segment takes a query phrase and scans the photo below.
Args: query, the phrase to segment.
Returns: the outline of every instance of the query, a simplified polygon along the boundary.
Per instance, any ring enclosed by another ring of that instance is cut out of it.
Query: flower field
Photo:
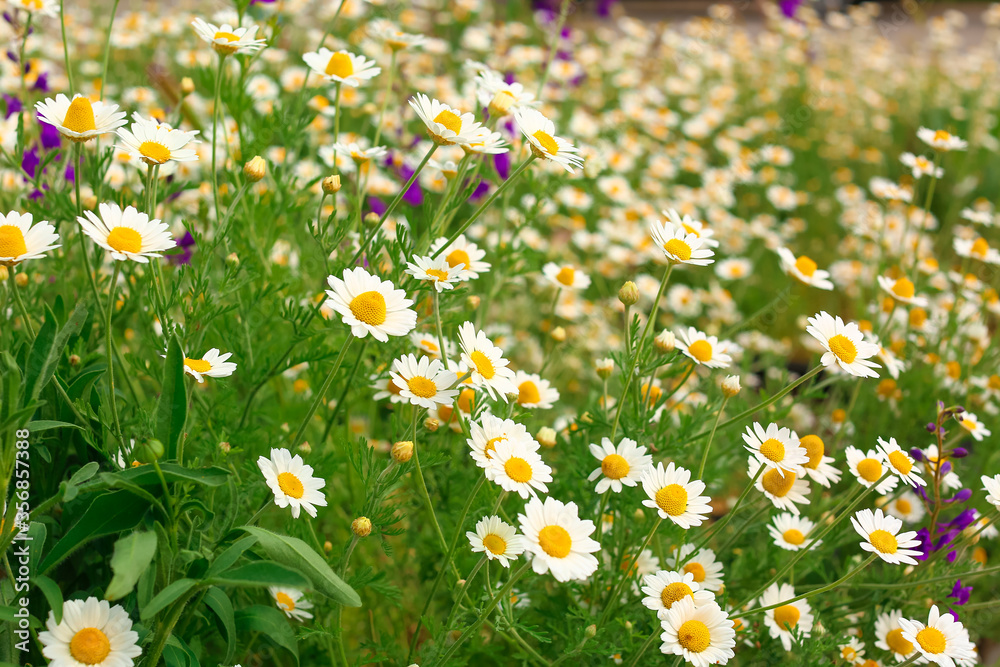
[[[632,18],[618,2],[239,0],[224,3],[4,0],[0,139],[0,496],[0,664],[65,667],[589,665],[888,666],[998,664],[1000,453],[993,435],[1000,413],[1000,156],[1000,4],[928,15],[919,3],[864,4],[819,16],[808,4],[709,6],[706,15],[669,23]],[[764,12],[760,27],[745,25],[745,11]]]

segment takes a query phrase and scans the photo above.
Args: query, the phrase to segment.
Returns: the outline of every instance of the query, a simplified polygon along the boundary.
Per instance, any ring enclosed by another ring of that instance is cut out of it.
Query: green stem
[[[335,85],[335,107],[334,130],[334,144],[338,144],[339,140],[341,113],[341,91],[342,83],[338,81]]]
[[[394,49],[391,53],[390,64],[386,79],[386,85],[377,123],[375,137],[372,146],[378,146],[380,141],[384,117],[389,99],[391,97],[392,89],[396,67],[397,53]]]
[[[487,560],[487,556],[483,555],[466,578],[460,590],[455,602],[444,626],[444,631],[446,635],[450,630],[457,614],[462,600],[464,599],[467,589]]]
[[[69,45],[66,33],[65,12],[65,0],[60,0],[60,22],[61,36],[63,44],[64,58],[64,65],[66,73],[68,86],[69,97],[72,98],[75,89],[69,55]],[[101,99],[103,100],[104,79],[102,77],[102,94]],[[108,42],[110,44],[110,29],[109,27]],[[112,22],[114,13],[112,11]],[[114,5],[117,6],[117,0]],[[23,61],[21,65],[23,68]]]
[[[428,492],[419,459],[419,448],[414,442],[413,454],[414,470],[419,489],[431,519],[431,521],[440,544],[445,553],[449,553],[449,545],[445,539],[439,522]],[[418,415],[418,410],[417,406],[413,406],[413,416],[412,431],[414,439],[416,431]],[[456,567],[456,574],[458,574]]]
[[[218,120],[221,103],[221,88],[224,72],[225,55],[219,54],[218,65],[215,84],[212,120],[212,137],[211,166],[213,189],[213,201],[216,218],[218,221],[221,217],[219,194],[217,163],[217,138]]]
[[[729,397],[725,396],[719,409],[707,442],[704,448],[702,457],[696,478],[700,480],[703,475],[709,453],[717,428],[729,399]]]
[[[627,667],[634,667],[637,665],[644,654],[661,633],[661,632],[659,627],[655,627],[652,633],[647,638],[640,647],[638,651],[629,663]]]
[[[602,627],[607,619],[609,614],[617,605],[622,589],[627,581],[631,578],[633,567],[627,566],[623,575],[613,590],[611,596],[607,602],[605,609],[598,623],[598,628]],[[663,519],[657,516],[656,520],[637,552],[635,558],[638,559],[643,551],[647,548]]]
[[[570,4],[570,0],[563,0],[560,10],[555,29],[551,36],[547,51],[545,63],[542,74],[535,97],[541,99],[549,74],[552,60],[560,40],[563,27],[567,18]]]
[[[125,447],[117,406],[117,401],[114,377],[114,368],[113,364],[114,354],[114,344],[112,327],[111,323],[117,289],[117,284],[120,273],[120,262],[115,260],[113,275],[110,286],[105,320],[107,373],[109,384],[110,404],[114,422],[116,436],[122,448]]]
[[[709,541],[713,536],[717,534],[733,519],[751,490],[755,486],[756,482],[764,472],[766,467],[761,465],[756,473],[742,492],[733,508],[718,522],[708,530],[701,540],[696,543],[691,553],[695,553]]]
[[[156,667],[160,659],[163,650],[172,631],[179,619],[185,607],[190,599],[199,592],[199,587],[194,587],[181,596],[174,605],[166,618],[160,625],[154,638],[147,656],[145,664],[151,667]]]
[[[36,335],[30,317],[21,297],[19,289],[16,282],[14,267],[10,266],[8,269],[8,276],[9,288],[20,313],[26,329],[30,336],[31,340],[34,340]]]
[[[865,588],[910,589],[931,583],[946,582],[953,582],[959,579],[963,580],[978,576],[1000,572],[1000,565],[989,567],[957,574],[950,574],[931,578],[921,579],[917,582],[912,581],[899,583],[891,583],[877,582],[856,584],[857,587]]]
[[[337,372],[338,372],[345,358],[349,348],[354,339],[353,334],[349,333],[337,357],[320,390],[315,396],[306,415],[303,419],[292,440],[291,448],[293,449],[299,445],[304,439],[304,435],[312,418],[316,413]]]

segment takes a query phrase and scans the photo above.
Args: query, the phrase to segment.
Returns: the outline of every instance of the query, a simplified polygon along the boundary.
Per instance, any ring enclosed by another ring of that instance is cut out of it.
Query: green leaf
[[[22,608],[16,608],[9,606],[0,606],[0,621],[11,624],[17,624],[20,618],[14,614],[19,613]],[[35,616],[28,616],[29,627],[34,628],[42,627],[42,624]]]
[[[239,558],[245,551],[257,543],[257,538],[253,536],[246,536],[237,541],[218,556],[209,567],[206,573],[206,578],[211,578],[229,569]]]
[[[176,458],[178,441],[181,436],[186,417],[187,405],[186,386],[184,382],[183,354],[176,336],[171,336],[165,361],[160,395],[155,414],[155,436],[164,444],[167,460]]]
[[[70,337],[78,333],[87,317],[87,309],[83,301],[79,301],[63,327],[59,330],[55,314],[46,306],[45,320],[36,337],[28,356],[25,377],[25,397],[32,401],[38,397],[55,373],[60,358]]]
[[[58,585],[52,579],[41,575],[33,578],[33,583],[37,588],[41,590],[51,609],[56,623],[61,623],[63,608],[63,598],[62,593]]]
[[[206,592],[204,599],[205,604],[214,612],[221,622],[226,635],[227,647],[223,664],[231,664],[236,647],[236,632],[234,612],[232,604],[225,592],[216,587],[211,587]]]
[[[290,536],[278,534],[256,526],[243,526],[242,530],[256,537],[264,551],[274,560],[302,573],[312,582],[313,588],[348,607],[361,607],[361,600],[357,593],[338,576],[334,572],[327,562],[302,540]]]
[[[76,471],[70,478],[69,483],[73,485],[79,485],[93,477],[99,471],[99,464],[93,461],[86,464]]]
[[[199,582],[192,579],[183,578],[173,582],[165,588],[158,594],[141,610],[140,619],[144,621],[150,620],[158,613],[196,586]]]
[[[155,532],[140,532],[136,531],[120,539],[115,543],[110,565],[113,575],[112,579],[105,593],[105,599],[111,601],[120,599],[132,591],[140,576],[149,566],[156,552],[157,537]]]
[[[79,430],[83,430],[82,426],[66,422],[51,420],[37,420],[28,422],[25,428],[26,428],[33,433],[59,428],[75,428]]]
[[[259,632],[267,639],[279,646],[286,649],[294,656],[296,665],[299,660],[297,642],[294,632],[288,623],[284,614],[276,608],[260,605],[255,605],[239,611],[235,615],[237,630],[242,633]]]
[[[97,379],[106,372],[106,365],[100,365],[99,367],[91,368],[83,371],[73,378],[69,384],[67,390],[67,394],[71,400],[76,400],[81,398],[85,398],[87,393]]]
[[[256,561],[225,572],[214,577],[210,582],[222,586],[255,587],[280,586],[301,589],[311,587],[311,583],[301,573],[272,561]]]
[[[160,467],[166,483],[181,482],[189,482],[212,487],[223,485],[230,474],[229,470],[219,467],[191,469],[175,463],[161,462]],[[143,486],[161,486],[160,479],[153,465],[143,465],[119,472],[107,474],[109,478],[119,478]]]
[[[46,556],[39,568],[42,573],[46,573],[76,549],[95,538],[132,529],[137,525],[149,507],[148,503],[125,492],[116,492],[97,496],[81,517],[68,529],[63,537]]]

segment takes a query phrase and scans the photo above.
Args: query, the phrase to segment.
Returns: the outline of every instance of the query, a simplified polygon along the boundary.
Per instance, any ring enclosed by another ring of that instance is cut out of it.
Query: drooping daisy
[[[878,446],[890,470],[911,487],[925,486],[927,482],[921,477],[915,469],[915,462],[909,454],[901,449],[894,438],[890,437],[888,443],[878,436]]]
[[[984,423],[980,421],[975,413],[967,412],[963,412],[955,417],[962,427],[977,441],[982,441],[984,437],[988,437],[992,434],[990,430],[986,428]]]
[[[452,289],[459,280],[460,269],[449,264],[444,256],[439,256],[433,259],[425,256],[414,256],[413,261],[407,263],[406,273],[419,280],[430,282],[437,292]]]
[[[260,456],[257,462],[258,466],[274,496],[274,502],[279,508],[290,507],[293,518],[298,518],[303,507],[309,515],[315,518],[317,514],[316,506],[325,507],[327,503],[324,493],[320,490],[326,485],[325,480],[314,476],[312,467],[304,464],[302,457],[297,454],[293,457],[287,449],[279,448],[271,448],[270,457]]]
[[[591,280],[587,274],[570,264],[560,265],[553,262],[548,262],[543,267],[543,274],[550,284],[559,289],[583,290],[590,286]]]
[[[726,368],[732,363],[732,357],[726,352],[730,345],[725,341],[720,342],[716,336],[709,336],[693,327],[680,330],[677,336],[679,340],[676,344],[677,349],[697,364],[710,368]]]
[[[809,490],[809,484],[805,479],[792,472],[767,469],[757,479],[755,487],[767,497],[776,508],[798,515],[799,511],[798,505],[811,503],[808,498]],[[755,457],[751,456],[748,461],[748,475],[752,478],[756,476],[762,465]]]
[[[816,524],[807,518],[788,513],[782,513],[777,515],[772,519],[772,523],[768,525],[768,530],[777,546],[790,551],[797,551],[805,548],[809,542],[807,538]],[[817,541],[812,546],[819,546],[823,541]]]
[[[131,667],[143,651],[138,645],[138,633],[132,629],[132,620],[121,605],[111,605],[107,600],[99,600],[95,597],[89,597],[85,600],[68,600],[64,602],[61,622],[56,623],[54,613],[50,610],[46,623],[47,630],[38,633],[38,638],[43,646],[42,654],[48,659],[50,667]]]
[[[303,59],[312,70],[328,81],[344,84],[353,87],[358,87],[364,82],[378,75],[381,71],[376,62],[344,50],[333,52],[324,47],[317,52],[308,52],[303,55]]]
[[[855,529],[865,540],[861,545],[862,549],[878,555],[883,561],[893,564],[905,563],[916,566],[917,562],[912,556],[922,553],[917,549],[910,548],[919,546],[915,531],[899,533],[903,522],[896,517],[884,515],[881,509],[871,510],[866,508],[857,512],[850,520]]]
[[[193,358],[185,357],[183,361],[184,371],[192,376],[200,383],[204,383],[204,377],[222,378],[232,375],[238,367],[236,363],[227,361],[233,353],[220,354],[219,348],[212,348],[200,358]]]
[[[996,475],[992,478],[985,475],[981,476],[981,481],[983,484],[983,490],[987,492],[986,501],[993,505],[993,506],[1000,509],[1000,475]]]
[[[411,404],[430,409],[440,404],[449,404],[453,403],[459,391],[451,388],[457,380],[457,375],[452,371],[446,370],[440,360],[423,356],[418,359],[411,353],[393,361],[391,376],[393,382],[400,390],[400,396],[409,400]]]
[[[492,456],[497,444],[502,441],[509,440],[521,442],[537,451],[539,445],[534,440],[523,425],[508,419],[502,419],[487,413],[482,416],[478,423],[470,422],[470,437],[467,441],[471,449],[471,455],[478,466],[485,469],[489,472],[489,460]]]
[[[54,243],[60,240],[54,226],[44,220],[33,225],[33,217],[31,213],[20,214],[14,210],[5,215],[0,214],[0,265],[12,266],[26,260],[41,258],[49,251],[62,246]]]
[[[486,253],[474,243],[467,240],[464,234],[458,237],[449,246],[443,247],[448,238],[442,237],[438,238],[431,247],[431,257],[444,256],[449,265],[459,270],[458,279],[462,281],[472,280],[489,271],[491,267],[489,263],[482,261]]]
[[[254,39],[258,28],[255,24],[248,27],[234,27],[225,23],[219,26],[208,23],[200,18],[195,18],[191,24],[199,37],[211,45],[216,52],[224,56],[240,53],[251,53],[260,49],[266,45],[266,39]]]
[[[551,409],[561,396],[556,388],[552,387],[550,382],[536,374],[531,374],[520,371],[516,371],[514,381],[518,393],[516,401],[520,407],[528,409],[540,409],[544,410]]]
[[[108,251],[113,259],[121,261],[131,260],[145,264],[152,257],[161,257],[161,253],[176,246],[176,242],[170,235],[167,224],[157,219],[150,220],[147,214],[140,212],[133,206],[128,206],[123,210],[116,204],[101,203],[98,208],[99,216],[90,211],[84,211],[85,217],[76,218],[83,230],[93,241]]]
[[[124,125],[126,113],[118,110],[118,105],[99,101],[93,102],[88,98],[78,94],[71,100],[63,94],[58,94],[55,99],[49,98],[36,103],[35,108],[38,112],[40,121],[56,127],[61,134],[74,142],[84,142],[114,130]]]
[[[503,567],[509,567],[509,563],[517,558],[525,549],[523,537],[517,534],[514,527],[502,521],[499,517],[494,515],[482,518],[475,526],[475,532],[466,532],[466,536],[470,543],[474,553],[484,553],[489,560],[498,560]]]
[[[685,598],[692,598],[697,606],[714,600],[714,594],[704,589],[696,582],[692,573],[660,570],[652,574],[645,575],[642,581],[643,585],[642,590],[645,596],[642,601],[643,605],[660,615],[671,608],[676,603]]]
[[[704,589],[717,594],[722,590],[723,584],[722,574],[723,570],[722,564],[718,562],[712,549],[705,548],[699,549],[697,553],[693,553],[695,546],[691,544],[685,544],[678,550],[675,561],[675,569],[681,572],[692,574],[695,582]]]
[[[968,146],[967,142],[956,136],[944,130],[934,130],[924,127],[920,127],[916,133],[919,139],[937,150],[942,151],[965,150]]]
[[[800,444],[798,439],[793,437],[791,431],[784,427],[779,428],[776,424],[770,423],[765,430],[759,423],[754,422],[743,435],[745,447],[757,460],[768,468],[776,470],[782,474],[789,472],[800,476],[804,474],[804,464],[808,462],[808,456],[804,448]]]
[[[943,667],[955,667],[955,665],[971,665],[977,662],[976,646],[969,640],[968,630],[950,613],[941,614],[936,604],[930,610],[927,623],[904,618],[898,620],[902,633],[902,638],[911,643],[927,661]]]
[[[908,305],[922,307],[926,307],[928,304],[927,298],[916,296],[914,283],[904,276],[895,280],[881,275],[877,277],[880,287],[896,301]]]
[[[662,251],[668,262],[675,264],[689,264],[703,266],[713,263],[714,252],[706,245],[704,240],[696,234],[690,233],[682,226],[673,224],[669,219],[661,221],[655,221],[650,224],[649,233],[656,247]]]
[[[660,637],[662,642],[660,649],[663,654],[682,656],[685,661],[697,667],[707,667],[718,664],[725,664],[734,657],[735,631],[733,622],[714,600],[698,605],[693,598],[684,598],[659,615],[663,632]]]
[[[418,92],[414,97],[410,98],[409,104],[414,110],[425,125],[428,133],[434,142],[440,145],[459,145],[471,143],[479,140],[490,131],[476,122],[472,113],[464,113]]]
[[[782,269],[786,274],[804,284],[824,290],[830,290],[834,289],[834,283],[829,280],[830,275],[828,271],[818,269],[816,262],[806,255],[796,257],[788,248],[779,247],[777,251]]]
[[[853,446],[848,446],[845,450],[845,455],[850,471],[863,486],[870,489],[887,471],[887,465],[882,452],[873,450],[863,451]],[[893,490],[897,486],[899,478],[891,474],[876,487],[876,491],[881,494],[885,494]]]
[[[915,649],[912,643],[902,637],[903,631],[899,623],[904,616],[900,610],[889,610],[878,614],[875,624],[876,647],[893,653],[896,661],[901,662],[911,655]]]
[[[907,523],[912,524],[920,522],[926,514],[924,505],[921,499],[914,493],[908,490],[904,490],[883,507],[886,513],[896,517]]]
[[[567,172],[572,173],[583,164],[584,158],[578,154],[580,150],[565,139],[556,135],[554,123],[534,108],[521,108],[514,112],[516,125],[529,143],[530,150],[535,157],[551,161],[561,165]]]
[[[286,587],[269,587],[269,592],[277,607],[283,611],[287,617],[302,621],[313,618],[313,615],[307,610],[313,607],[312,603],[305,599],[303,592],[297,589]]]
[[[691,480],[691,472],[670,462],[665,469],[661,461],[655,468],[649,467],[641,475],[641,482],[644,490],[648,497],[642,504],[647,507],[656,509],[661,519],[668,519],[685,530],[702,524],[710,512],[709,497],[700,495],[705,489],[705,484],[700,480]]]
[[[623,438],[616,448],[611,439],[604,437],[600,445],[590,444],[590,453],[602,463],[588,477],[588,482],[600,478],[594,490],[600,495],[610,488],[614,493],[621,493],[623,486],[635,487],[652,464],[652,456],[646,453],[646,447],[637,445],[634,440]]]
[[[414,302],[406,298],[404,290],[395,288],[392,282],[371,274],[360,267],[344,270],[342,280],[330,275],[327,282],[332,289],[325,291],[329,298],[324,305],[334,310],[342,316],[344,323],[350,326],[354,337],[363,338],[370,333],[379,342],[387,342],[389,336],[404,336],[414,329],[416,322],[416,312],[409,308]]]
[[[808,319],[807,332],[819,341],[827,351],[820,361],[826,368],[835,365],[853,375],[861,377],[879,377],[874,369],[881,367],[868,359],[878,354],[879,346],[866,341],[857,324],[851,322],[846,324],[839,316],[835,318],[823,311]]]
[[[473,386],[484,389],[494,400],[501,397],[506,403],[509,395],[515,395],[519,392],[513,382],[515,373],[508,367],[509,361],[503,357],[503,351],[492,343],[481,330],[477,332],[473,322],[466,322],[459,327],[459,340],[462,350],[461,361],[471,378]]]
[[[805,449],[808,459],[804,466],[805,475],[825,488],[829,488],[832,483],[838,483],[841,478],[841,473],[833,464],[834,458],[825,455],[825,444],[821,438],[814,434],[808,434],[799,438],[799,444]],[[793,431],[793,437],[797,437]]]
[[[524,500],[530,496],[536,496],[539,491],[543,493],[547,492],[547,483],[552,481],[551,468],[545,464],[537,450],[521,440],[502,440],[496,443],[495,448],[487,460],[488,471],[487,477],[502,487],[505,491],[518,493]]]
[[[550,497],[543,501],[534,496],[526,505],[524,512],[518,516],[521,531],[525,539],[526,550],[533,554],[532,566],[535,573],[540,574],[551,572],[557,581],[585,580],[592,575],[599,565],[594,553],[600,550],[600,544],[590,537],[596,528],[592,521],[579,519],[576,503],[565,503]]]
[[[786,584],[780,584],[775,583],[768,587],[761,596],[759,600],[759,606],[766,607],[778,604],[782,605],[765,611],[764,622],[772,638],[779,639],[786,651],[791,651],[793,639],[798,635],[802,637],[810,637],[814,618],[809,604],[805,599],[785,604],[780,603],[796,598],[793,586]]]

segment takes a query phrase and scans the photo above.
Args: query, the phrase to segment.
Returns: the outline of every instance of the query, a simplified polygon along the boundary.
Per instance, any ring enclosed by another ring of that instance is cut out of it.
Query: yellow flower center
[[[470,357],[478,373],[483,376],[486,380],[490,380],[497,374],[494,366],[490,359],[483,352],[476,350],[471,353]]]
[[[107,238],[107,244],[118,252],[137,253],[141,252],[142,244],[142,238],[139,232],[131,228],[118,226],[112,229]]]
[[[897,654],[905,656],[909,655],[914,649],[913,644],[902,636],[902,629],[896,628],[887,633],[885,640],[890,649]]]
[[[810,434],[800,438],[800,444],[806,451],[808,459],[807,467],[811,469],[817,469],[825,453],[825,446],[823,440],[817,435]]]
[[[908,475],[912,469],[913,465],[910,459],[901,451],[893,451],[888,456],[889,463],[891,464],[896,471],[903,475]]]
[[[912,281],[904,277],[895,281],[892,290],[893,294],[902,299],[910,299],[914,297],[915,293],[915,287]]]
[[[973,244],[970,249],[970,254],[981,257],[985,257],[987,255],[989,248],[988,242],[984,238],[980,237]]]
[[[438,269],[427,269],[426,274],[434,278],[438,282],[443,281],[447,281],[449,277],[448,272]]]
[[[81,133],[96,130],[95,118],[91,102],[88,98],[80,96],[73,99],[68,108],[63,121],[63,127],[74,132]]]
[[[655,502],[660,509],[670,516],[680,516],[687,510],[688,496],[687,491],[683,486],[676,484],[671,484],[658,490],[655,495]]]
[[[785,531],[783,534],[783,538],[787,543],[795,545],[800,545],[804,543],[805,537],[802,532],[797,529],[793,528]]]
[[[518,397],[517,401],[519,405],[533,405],[541,402],[541,397],[537,386],[533,381],[527,380],[519,385],[518,390]]]
[[[386,306],[386,302],[382,294],[374,290],[362,293],[352,299],[349,305],[350,310],[356,319],[366,324],[373,326],[378,326],[383,324],[386,320],[387,313]]]
[[[227,42],[231,42],[238,41],[239,37],[233,33],[227,32],[219,31],[214,34],[213,39],[216,40],[223,39]]]
[[[539,544],[544,552],[552,557],[559,558],[564,558],[569,555],[572,544],[572,540],[570,534],[563,527],[555,525],[550,525],[541,529],[539,533]]]
[[[713,349],[711,344],[706,340],[695,340],[688,348],[689,353],[698,361],[702,363],[707,363],[713,358]]]
[[[518,483],[528,483],[532,478],[532,470],[531,466],[525,459],[518,457],[511,457],[504,465],[505,472],[509,478]]]
[[[276,593],[276,602],[287,611],[293,611],[296,605],[293,599],[287,594],[280,591]]]
[[[976,430],[976,423],[969,419],[962,419],[960,423],[963,427],[969,431],[973,431]]]
[[[701,583],[705,581],[706,577],[706,572],[703,565],[697,562],[691,562],[684,566],[683,571],[687,574],[692,574],[693,578],[696,583]]]
[[[483,454],[487,458],[492,458],[491,452],[495,450],[497,442],[504,440],[505,436],[501,435],[490,439],[486,443]]]
[[[437,388],[435,383],[426,377],[416,376],[407,380],[408,387],[411,393],[421,398],[433,398],[437,393]]]
[[[146,141],[139,145],[139,151],[142,156],[144,161],[148,164],[162,164],[168,161],[171,157],[171,153],[169,149],[160,142]]]
[[[771,469],[764,473],[761,478],[761,483],[764,490],[773,496],[778,498],[782,498],[786,496],[792,488],[796,477],[794,473],[785,471],[783,476],[777,469]]]
[[[184,358],[183,364],[192,370],[198,373],[205,373],[211,370],[211,364],[203,359],[198,359]]]
[[[420,340],[420,345],[427,349],[428,351],[433,352],[437,352],[439,349],[437,345],[431,340],[427,339]]]
[[[848,364],[853,363],[857,356],[857,349],[853,342],[845,336],[841,334],[837,334],[830,338],[828,342],[830,350],[842,361]]]
[[[675,238],[667,241],[664,245],[664,250],[673,257],[680,261],[689,261],[692,255],[692,249],[686,242],[680,239]]]
[[[866,481],[870,483],[876,482],[882,475],[882,465],[877,459],[869,458],[865,458],[857,464],[857,473]]]
[[[773,462],[781,462],[785,456],[785,448],[782,442],[774,438],[769,438],[762,443],[760,447],[760,452],[764,457]]]
[[[908,499],[902,498],[897,499],[895,503],[897,511],[905,515],[910,513],[912,509],[912,505]]]
[[[911,309],[909,316],[909,321],[911,326],[917,328],[921,327],[926,322],[927,316],[927,310],[918,307]]]
[[[541,130],[538,130],[532,135],[542,148],[546,152],[550,155],[556,155],[559,149],[557,143],[552,136]]]
[[[947,646],[945,635],[938,629],[933,627],[926,627],[918,632],[916,636],[916,640],[925,651],[932,654],[940,654],[944,652]]]
[[[798,272],[807,277],[812,277],[818,267],[815,261],[804,255],[797,258],[795,262],[795,267],[798,271]]]
[[[482,539],[484,547],[494,555],[501,555],[506,552],[507,544],[505,540],[496,534],[489,534]]]
[[[434,119],[435,122],[440,124],[457,135],[459,134],[462,128],[462,123],[460,117],[454,113],[448,110],[442,110]]]
[[[880,553],[887,554],[895,554],[898,548],[898,543],[894,535],[885,530],[879,529],[872,531],[869,535],[869,541]]]
[[[324,71],[328,76],[335,76],[343,79],[353,74],[354,70],[353,63],[348,54],[342,52],[338,52],[331,55]]]
[[[570,266],[564,266],[558,272],[555,277],[558,282],[566,286],[572,286],[575,278],[575,269]]]
[[[623,478],[629,473],[630,467],[625,458],[617,454],[611,454],[603,458],[601,465],[602,472],[604,476],[610,479],[617,480]]]
[[[784,605],[774,609],[774,620],[780,628],[786,628],[789,630],[794,629],[800,618],[800,612],[798,608],[793,605]]]
[[[12,225],[0,225],[0,258],[14,258],[27,253],[27,248],[23,234],[18,226]]]
[[[687,650],[693,653],[700,653],[706,650],[710,646],[711,638],[708,627],[702,622],[697,620],[689,620],[682,624],[678,631],[678,643]]]
[[[87,665],[101,664],[111,652],[111,645],[109,639],[105,633],[97,628],[87,627],[75,633],[70,642],[69,649],[70,654],[77,662]]]
[[[467,252],[457,248],[447,255],[446,260],[451,267],[461,267],[466,269],[471,268],[471,260]]]
[[[279,487],[284,494],[295,499],[301,499],[304,494],[304,486],[297,476],[288,472],[282,472],[277,476]]]
[[[681,582],[677,582],[666,585],[662,590],[660,595],[662,603],[666,609],[670,609],[675,602],[679,601],[685,597],[693,594],[692,589],[685,583]]]
[[[944,142],[948,141],[951,137],[950,133],[946,131],[942,130],[937,130],[934,135],[933,140],[939,142]]]
[[[857,655],[855,649],[849,646],[845,646],[842,650],[841,654],[843,659],[851,663],[855,662]]]

